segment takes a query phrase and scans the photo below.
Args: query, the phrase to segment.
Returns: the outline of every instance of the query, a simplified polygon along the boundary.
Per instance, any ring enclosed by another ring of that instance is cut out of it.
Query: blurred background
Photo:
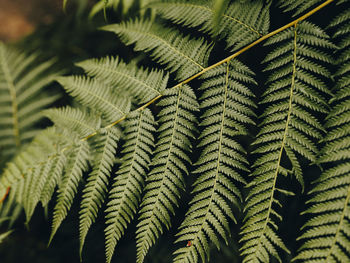
[[[0,40],[7,42],[12,42],[18,40],[27,35],[33,32],[36,26],[40,24],[48,24],[52,22],[58,14],[62,12],[61,5],[62,5],[61,0],[52,0],[48,1],[42,0],[0,0]]]

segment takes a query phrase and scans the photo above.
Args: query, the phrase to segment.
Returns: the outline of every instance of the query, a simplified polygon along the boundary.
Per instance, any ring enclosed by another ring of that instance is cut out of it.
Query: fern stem
[[[182,86],[199,77],[210,70],[230,61],[258,44],[271,37],[291,27],[296,26],[300,22],[306,19],[323,8],[331,3],[336,0],[327,0],[322,4],[318,6],[304,15],[300,17],[286,25],[275,30],[263,36],[250,44],[224,59],[210,66],[205,68],[196,74],[179,83],[171,88],[178,88]],[[144,109],[158,100],[164,95],[161,94],[156,97],[135,110],[135,111],[139,111]],[[124,115],[123,117],[105,127],[106,128],[110,128],[116,125],[122,121],[126,119],[127,115]],[[82,141],[90,138],[98,134],[95,132],[82,139]]]
[[[18,111],[17,97],[16,90],[14,83],[14,80],[12,79],[10,71],[7,62],[6,64],[5,52],[4,47],[0,47],[1,66],[3,70],[4,75],[9,91],[11,99],[12,112],[13,118],[13,130],[16,147],[19,147],[21,143],[20,138],[19,130]]]

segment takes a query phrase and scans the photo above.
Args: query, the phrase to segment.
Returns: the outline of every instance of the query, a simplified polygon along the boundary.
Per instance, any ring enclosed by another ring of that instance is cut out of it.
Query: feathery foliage
[[[350,260],[349,252],[350,242],[350,172],[350,165],[349,130],[350,124],[349,120],[350,90],[350,62],[349,58],[350,42],[345,40],[350,38],[350,13],[348,9],[333,21],[331,26],[336,28],[335,37],[339,42],[339,49],[336,54],[338,58],[337,63],[339,67],[335,75],[335,96],[331,101],[332,109],[327,117],[326,127],[328,132],[324,139],[324,146],[320,155],[319,162],[327,167],[310,192],[312,196],[308,201],[310,207],[303,212],[313,216],[303,227],[303,232],[300,238],[304,241],[295,259],[304,262],[346,262]]]
[[[148,171],[154,146],[155,121],[151,111],[147,109],[133,113],[129,116],[125,123],[125,142],[123,146],[123,162],[116,174],[109,196],[109,200],[106,211],[106,222],[107,226],[105,230],[106,240],[106,258],[108,263],[111,261],[115,246],[120,239],[124,234],[126,227],[134,217],[138,209],[145,183],[146,175]]]
[[[173,262],[198,262],[200,257],[204,263],[209,257],[209,240],[215,244],[219,250],[220,244],[217,235],[225,239],[226,243],[230,232],[228,218],[235,220],[231,207],[232,202],[238,208],[242,199],[240,188],[245,181],[241,175],[243,171],[248,171],[247,165],[246,152],[237,139],[241,136],[247,135],[247,129],[246,124],[254,124],[252,117],[254,113],[252,109],[255,105],[252,101],[250,87],[255,82],[251,75],[253,74],[247,67],[235,60],[210,71],[203,76],[206,82],[200,87],[203,91],[200,108],[204,110],[201,123],[203,130],[199,138],[200,140],[199,146],[202,150],[194,172],[199,175],[194,185],[193,193],[194,197],[190,203],[190,208],[178,234],[177,242],[190,240],[192,244],[189,248],[180,248],[175,252],[176,256]]]
[[[44,74],[51,61],[25,73],[34,58],[12,53],[0,45],[0,83],[3,87],[0,108],[4,104],[8,127],[3,130],[11,143],[26,141],[33,137],[32,124],[43,114],[53,122],[53,126],[43,130],[27,145],[18,150],[11,145],[11,151],[19,152],[6,166],[0,178],[1,201],[23,207],[28,223],[38,204],[47,207],[53,196],[57,197],[53,207],[51,241],[69,212],[76,196],[80,199],[79,222],[81,254],[90,229],[101,212],[105,217],[105,251],[107,263],[112,262],[115,248],[126,233],[129,225],[136,217],[136,262],[143,263],[161,236],[172,227],[189,182],[192,182],[191,201],[186,205],[187,211],[176,235],[173,262],[209,262],[212,249],[220,249],[231,243],[240,248],[242,262],[284,262],[293,257],[296,262],[346,262],[350,260],[349,167],[349,84],[350,24],[349,1],[333,1],[345,9],[326,29],[305,20],[323,7],[330,8],[332,0],[290,1],[154,0],[137,2],[144,8],[139,16],[117,24],[105,25],[102,30],[112,32],[137,55],[142,55],[128,63],[115,56],[87,60],[75,64],[85,71],[82,75],[56,77],[57,82],[74,98],[74,106],[39,111],[54,99],[27,100],[36,105],[13,103],[13,93],[37,95],[53,76]],[[280,230],[286,220],[283,216],[291,196],[300,195],[300,189],[311,193],[304,212],[307,216],[299,239],[300,249],[293,256],[293,246]],[[311,9],[306,15],[270,33],[270,12],[272,7],[301,14]],[[260,66],[260,55],[242,57],[242,63],[236,57],[264,40],[266,45],[250,52],[267,51]],[[98,2],[100,10],[108,5],[125,7],[124,13],[136,4],[132,1],[110,1]],[[317,179],[311,186],[307,168],[310,164],[315,167]],[[216,63],[215,55],[233,51],[237,52]],[[23,108],[23,119],[13,117],[13,104],[18,112]],[[17,124],[17,131],[24,124],[23,137],[12,136]],[[240,241],[234,240],[232,228],[240,229]],[[153,69],[146,67],[151,59]],[[24,114],[32,107],[30,115]],[[334,81],[335,89],[329,88]],[[334,37],[327,36],[334,31]]]
[[[93,59],[77,63],[77,66],[82,67],[89,76],[100,79],[108,85],[115,87],[113,92],[118,92],[122,94],[128,93],[136,99],[138,103],[146,103],[155,97],[159,96],[166,87],[168,80],[168,75],[161,71],[155,70],[148,71],[150,70],[139,68],[135,63],[126,64],[118,58],[108,57],[100,59]],[[116,120],[117,116],[113,119]]]
[[[37,99],[37,95],[48,92],[43,90],[53,79],[58,74],[49,68],[53,67],[54,60],[36,65],[38,58],[38,53],[28,56],[24,53],[8,47],[4,43],[0,42],[0,140],[1,157],[0,168],[19,150],[21,146],[29,142],[35,135],[38,131],[36,125],[42,117],[41,111],[59,98],[53,92],[51,96],[40,96],[41,99]]]
[[[266,65],[265,70],[272,71],[267,82],[268,87],[264,93],[261,103],[269,104],[261,117],[260,130],[254,143],[256,147],[255,152],[258,156],[252,172],[253,179],[249,184],[250,189],[245,208],[245,223],[241,233],[243,242],[242,253],[245,257],[243,262],[264,262],[269,261],[269,254],[280,260],[277,248],[281,248],[288,251],[283,242],[277,235],[278,223],[281,218],[276,208],[281,205],[277,198],[277,192],[290,195],[293,194],[277,186],[278,176],[294,175],[304,188],[304,181],[300,161],[301,156],[312,162],[316,162],[316,155],[318,151],[315,141],[322,138],[323,128],[317,117],[317,113],[324,113],[327,105],[324,94],[329,93],[323,81],[330,76],[329,71],[321,64],[330,60],[323,52],[322,48],[327,49],[333,48],[333,44],[328,40],[328,36],[319,28],[309,22],[303,22],[290,29],[286,30],[268,40],[266,45],[278,45],[265,59]],[[288,159],[289,163],[285,163],[284,159]],[[313,40],[316,36],[318,40]],[[317,56],[312,55],[317,52]]]
[[[215,9],[214,1],[198,0],[189,2],[185,0],[168,0],[164,1],[155,1],[150,4],[150,8],[154,9],[163,17],[170,20],[175,23],[183,25],[187,27],[194,27],[208,33],[212,36],[217,36],[225,39],[228,47],[232,50],[236,50],[245,46],[268,32],[269,26],[269,9],[264,5],[263,1],[248,2],[243,4],[238,1],[233,2],[220,12]],[[215,18],[220,14],[221,18]]]
[[[194,93],[189,86],[183,86],[168,91],[164,94],[164,98],[158,105],[162,108],[159,114],[159,125],[157,143],[154,152],[154,156],[151,162],[151,170],[147,177],[146,183],[145,192],[141,205],[139,221],[137,232],[137,262],[143,262],[145,255],[151,246],[163,231],[164,226],[169,229],[171,225],[170,219],[174,212],[174,207],[178,205],[178,200],[185,187],[184,175],[188,174],[187,165],[191,161],[187,154],[191,151],[191,139],[194,138],[194,128],[196,120],[193,114],[199,107]]]
[[[136,51],[145,51],[150,52],[150,55],[161,64],[167,66],[164,68],[172,72],[176,72],[177,79],[181,80],[189,77],[201,71],[206,67],[211,48],[203,39],[192,39],[188,36],[185,36],[176,30],[167,28],[157,23],[154,23],[149,20],[135,20],[124,23],[104,26],[102,29],[116,33],[126,45],[135,44],[134,49]]]
[[[280,4],[280,7],[284,9],[284,11],[288,12],[289,11],[293,11],[294,16],[300,15],[302,13],[314,6],[323,2],[322,0],[295,0],[287,1],[279,0]]]

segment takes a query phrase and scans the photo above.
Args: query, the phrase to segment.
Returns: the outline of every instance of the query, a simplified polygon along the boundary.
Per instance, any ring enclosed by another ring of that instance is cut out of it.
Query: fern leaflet
[[[67,154],[68,158],[68,162],[61,183],[59,184],[57,201],[54,209],[53,216],[52,229],[50,237],[50,242],[51,242],[60,225],[67,215],[77,191],[78,185],[82,177],[83,172],[87,171],[88,167],[88,162],[90,147],[86,141],[78,141],[74,146],[71,152]]]
[[[143,262],[149,248],[154,244],[156,240],[163,232],[163,227],[170,228],[170,223],[171,214],[174,214],[174,207],[178,205],[181,190],[184,190],[184,180],[183,175],[188,173],[186,165],[191,162],[188,154],[192,149],[190,140],[194,135],[194,126],[196,121],[193,112],[197,111],[198,107],[195,95],[189,86],[182,86],[175,89],[166,90],[163,98],[157,105],[163,107],[159,114],[159,120],[160,126],[158,130],[159,135],[151,165],[152,167],[151,171],[147,177],[144,197],[141,205],[139,221],[137,232],[137,262]]]
[[[166,87],[168,79],[168,75],[163,73],[162,71],[154,70],[150,71],[140,68],[134,63],[126,64],[118,58],[106,57],[101,59],[93,59],[84,61],[76,64],[85,70],[88,75],[104,81],[109,85],[116,86],[116,89],[122,93],[128,92],[137,99],[139,103],[144,103],[149,101],[155,97],[159,96]]]
[[[199,27],[202,31],[210,33],[213,36],[217,36],[226,40],[228,47],[232,50],[236,50],[250,43],[268,32],[269,26],[269,6],[264,6],[262,1],[257,1],[245,3],[243,4],[238,1],[231,2],[223,11],[218,26],[214,27],[215,24],[214,19],[218,14],[214,9],[214,1],[210,1],[200,0],[196,1],[176,0],[167,0],[165,1],[155,1],[150,4],[150,7],[156,10],[161,16],[174,22],[185,25],[187,27]]]
[[[70,95],[74,97],[80,102],[84,105],[96,110],[96,111],[101,113],[104,120],[105,120],[109,123],[119,119],[125,115],[130,109],[130,104],[129,100],[113,91],[111,87],[107,86],[101,82],[96,79],[91,79],[81,76],[74,76],[72,77],[62,77],[58,78],[58,82],[65,88]]]
[[[92,163],[92,171],[88,176],[87,183],[83,191],[80,213],[80,254],[82,253],[82,249],[85,241],[86,236],[91,225],[96,219],[99,209],[103,203],[105,198],[106,190],[108,186],[109,179],[113,165],[114,165],[117,145],[120,135],[119,129],[112,127],[105,131],[102,131],[100,135],[96,137],[93,146],[96,152],[95,157]]]
[[[150,110],[147,109],[135,112],[129,116],[125,123],[125,134],[123,138],[126,141],[123,147],[123,151],[124,155],[122,159],[123,163],[117,172],[109,196],[109,200],[106,211],[106,222],[107,226],[105,230],[106,240],[106,253],[107,263],[111,262],[112,257],[116,244],[123,235],[127,225],[134,217],[140,202],[146,176],[151,159],[154,144],[155,120]]]
[[[252,109],[255,105],[252,101],[252,93],[249,88],[250,84],[255,84],[251,71],[241,63],[236,60],[210,71],[204,75],[205,81],[201,88],[204,93],[201,99],[201,108],[205,111],[202,116],[201,125],[205,127],[199,138],[202,142],[198,145],[203,149],[195,171],[199,176],[195,183],[193,192],[194,196],[190,204],[190,208],[180,228],[179,237],[176,242],[191,241],[192,246],[178,249],[175,253],[176,257],[174,262],[199,262],[199,255],[203,263],[209,258],[209,240],[215,244],[219,250],[220,246],[217,234],[227,241],[227,233],[229,233],[229,224],[227,217],[235,221],[231,206],[232,202],[237,208],[242,199],[239,184],[246,183],[241,175],[243,171],[248,171],[245,151],[236,138],[247,134],[246,124],[255,124],[252,120],[254,113]]]
[[[313,195],[308,202],[310,206],[304,213],[311,215],[312,217],[303,227],[303,234],[298,238],[304,241],[297,255],[294,259],[304,262],[346,262],[350,261],[349,251],[350,245],[350,153],[349,141],[350,135],[349,131],[350,125],[349,117],[350,93],[350,62],[349,58],[350,42],[345,40],[350,38],[350,12],[347,10],[338,16],[331,25],[337,29],[335,37],[340,39],[338,55],[338,71],[335,76],[336,80],[335,96],[332,100],[332,109],[327,118],[327,124],[328,132],[324,140],[325,146],[323,147],[319,161],[328,167],[316,182],[313,188],[309,193]]]
[[[166,28],[160,25],[147,20],[136,20],[125,23],[108,25],[101,28],[104,30],[116,33],[125,44],[129,45],[135,43],[134,50],[150,52],[151,56],[161,64],[166,65],[166,69],[176,73],[177,79],[185,79],[201,71],[206,67],[211,48],[203,39],[194,40],[184,36],[176,30]]]
[[[303,181],[300,158],[306,158],[312,162],[316,161],[317,148],[313,140],[322,138],[323,129],[315,114],[326,113],[325,94],[329,93],[322,80],[328,78],[330,74],[321,64],[330,59],[323,53],[322,48],[332,49],[334,45],[329,42],[328,37],[321,29],[307,22],[302,22],[290,30],[286,30],[267,41],[267,44],[276,44],[277,48],[264,59],[268,63],[266,70],[273,71],[268,80],[268,87],[263,96],[262,103],[268,103],[269,105],[262,116],[261,129],[254,144],[258,146],[255,152],[259,156],[254,165],[255,169],[251,175],[255,177],[249,185],[250,191],[246,199],[247,203],[245,207],[246,215],[246,220],[241,233],[243,242],[242,253],[245,256],[243,262],[269,261],[270,254],[280,260],[277,248],[289,251],[276,233],[277,229],[277,223],[281,218],[276,209],[280,204],[275,196],[277,192],[288,194],[293,194],[283,190],[279,190],[276,185],[279,175],[293,174],[303,187]],[[290,168],[283,161],[284,153],[290,164]],[[321,49],[313,60],[308,59],[319,49]]]
[[[47,107],[55,101],[59,96],[53,95],[45,97],[40,95],[47,94],[44,89],[53,79],[57,74],[57,72],[52,72],[53,60],[34,66],[37,59],[37,54],[29,56],[7,47],[0,41],[0,137],[1,157],[0,166],[3,166],[5,162],[11,158],[22,145],[30,141],[39,130],[34,126],[42,117],[41,110]]]

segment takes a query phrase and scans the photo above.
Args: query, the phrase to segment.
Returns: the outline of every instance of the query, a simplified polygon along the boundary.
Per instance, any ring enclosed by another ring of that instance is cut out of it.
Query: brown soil
[[[0,40],[8,42],[15,41],[26,35],[30,33],[34,30],[35,26],[41,23],[47,24],[51,22],[53,18],[53,15],[62,12],[62,0],[0,0]]]

